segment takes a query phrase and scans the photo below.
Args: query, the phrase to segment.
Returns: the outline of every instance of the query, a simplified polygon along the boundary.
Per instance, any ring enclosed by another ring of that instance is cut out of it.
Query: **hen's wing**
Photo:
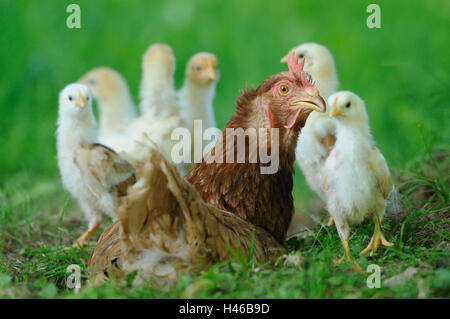
[[[388,167],[386,161],[384,157],[379,150],[375,146],[371,148],[369,156],[369,167],[376,177],[377,185],[384,198],[387,199],[390,191],[390,175]]]
[[[105,230],[100,237],[96,246],[91,253],[90,258],[88,263],[90,276],[91,280],[94,284],[98,284],[104,281],[110,274],[114,265],[119,270],[121,267],[121,262],[120,255],[121,251],[120,236],[121,229],[119,221],[116,221],[105,229]]]
[[[111,149],[101,144],[95,143],[93,144],[83,145],[77,153],[74,160],[76,164],[80,169],[82,177],[89,179],[92,177],[96,180],[101,187],[100,191],[114,193],[120,197],[125,195],[128,186],[134,184],[136,181],[135,170],[133,166],[114,151]]]
[[[258,261],[273,259],[278,256],[282,248],[275,238],[262,229],[247,222],[232,214],[205,203],[192,185],[180,177],[175,167],[166,160],[160,153],[155,151],[149,160],[139,172],[139,180],[130,188],[119,209],[119,226],[112,224],[102,236],[90,259],[88,267],[92,278],[102,278],[105,272],[109,274],[113,261],[127,272],[138,268],[140,275],[147,278],[155,276],[170,278],[179,270],[188,267],[192,269],[228,259],[233,256],[233,251],[240,250],[246,259],[252,245],[252,239],[254,235],[253,255]]]

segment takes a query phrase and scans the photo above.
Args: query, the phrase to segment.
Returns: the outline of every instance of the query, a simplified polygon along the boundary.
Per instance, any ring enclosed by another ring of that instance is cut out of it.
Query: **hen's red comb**
[[[304,56],[300,62],[299,61],[299,53],[295,53],[295,51],[293,51],[289,54],[288,59],[288,66],[290,75],[294,76],[298,81],[300,81],[302,86],[305,87],[313,87],[313,86],[308,80],[308,74],[303,69],[305,62],[305,58]]]

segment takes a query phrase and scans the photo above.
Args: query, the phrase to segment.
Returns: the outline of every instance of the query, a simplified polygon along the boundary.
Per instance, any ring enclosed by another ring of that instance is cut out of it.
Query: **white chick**
[[[92,110],[92,101],[88,87],[82,84],[74,83],[65,87],[59,95],[59,109],[57,125],[57,154],[60,173],[64,187],[75,197],[89,222],[89,228],[77,241],[74,245],[86,245],[89,237],[98,229],[105,214],[114,218],[119,202],[119,197],[126,194],[127,186],[132,184],[136,181],[134,168],[111,149],[96,142],[98,133],[94,116]]]
[[[99,142],[113,149],[117,152],[121,152],[125,150],[130,143],[127,134],[127,130],[129,126],[137,117],[136,111],[128,86],[124,78],[116,71],[107,67],[98,67],[90,71],[81,78],[78,82],[87,85],[90,89],[99,106]]]
[[[144,55],[142,65],[143,75],[140,87],[140,102],[139,107],[142,113],[140,117],[133,122],[129,128],[130,146],[126,152],[136,161],[141,161],[148,158],[148,148],[142,147],[142,144],[147,144],[149,139],[160,148],[166,157],[170,158],[172,147],[177,141],[172,141],[171,138],[172,131],[177,128],[186,126],[182,120],[177,107],[174,86],[173,76],[175,68],[175,60],[172,50],[169,45],[161,44],[152,44]]]
[[[386,206],[386,202],[390,189],[390,176],[388,167],[384,157],[375,146],[370,131],[369,124],[364,102],[354,93],[347,91],[341,91],[329,96],[330,115],[336,123],[336,142],[334,147],[327,159],[323,168],[322,182],[328,211],[333,218],[339,235],[345,250],[345,254],[340,262],[346,259],[352,261],[348,242],[350,230],[349,223],[361,223],[365,218],[372,217],[375,226],[373,235],[369,244],[361,253],[375,253],[380,243],[388,247],[393,246],[385,238],[381,231],[381,224]]]
[[[307,121],[299,136],[296,152],[296,160],[304,175],[307,182],[310,187],[321,199],[325,201],[325,196],[322,188],[321,173],[324,163],[334,144],[335,140],[335,123],[326,113],[312,112]],[[310,74],[321,96],[326,100],[331,94],[335,92],[338,86],[338,80],[333,57],[327,48],[316,43],[303,43],[291,50],[289,53],[293,51],[300,54],[299,59],[305,58],[304,70]],[[333,221],[331,217],[327,225],[331,226]],[[287,62],[287,55],[280,62]]]
[[[199,130],[203,136],[204,131],[209,128],[216,128],[216,124],[213,107],[213,101],[215,94],[216,85],[219,79],[219,72],[217,68],[217,58],[213,53],[201,52],[192,56],[188,62],[185,73],[185,80],[182,87],[178,92],[178,103],[180,107],[182,116],[191,131],[191,136],[194,136],[194,120],[201,120],[202,131],[195,122],[195,128]],[[204,141],[203,142],[203,155],[210,150],[205,148],[206,144],[213,145],[212,141]]]

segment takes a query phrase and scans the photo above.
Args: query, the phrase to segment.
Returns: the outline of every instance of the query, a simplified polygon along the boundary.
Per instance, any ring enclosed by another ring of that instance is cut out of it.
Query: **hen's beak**
[[[291,128],[295,125],[300,114],[306,110],[315,111],[323,113],[326,111],[326,104],[323,98],[319,94],[314,96],[310,96],[307,98],[293,100],[290,104],[289,114],[287,119],[287,123],[284,128]]]
[[[75,106],[82,108],[85,107],[86,103],[86,102],[85,98],[81,92],[78,95],[77,99],[75,103]]]

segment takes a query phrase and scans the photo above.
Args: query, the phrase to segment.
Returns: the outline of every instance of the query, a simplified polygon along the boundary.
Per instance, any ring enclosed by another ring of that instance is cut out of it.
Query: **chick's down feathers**
[[[191,136],[194,136],[194,128],[203,135],[204,131],[210,128],[216,128],[216,123],[214,115],[213,102],[217,83],[219,79],[219,72],[217,68],[217,58],[214,54],[206,52],[200,52],[191,57],[186,66],[185,79],[183,86],[177,93],[181,114],[187,126],[191,131]],[[211,147],[207,148],[207,144],[213,146],[214,142],[203,141],[203,154],[207,153]],[[199,119],[201,122],[201,127],[199,124]]]
[[[329,96],[330,114],[336,121],[336,143],[325,163],[322,176],[328,211],[335,221],[337,230],[342,240],[346,254],[344,258],[351,259],[348,243],[350,230],[349,224],[362,222],[365,218],[372,217],[375,225],[374,234],[370,243],[363,253],[372,250],[372,254],[376,252],[377,248],[380,243],[386,246],[393,246],[384,237],[381,231],[381,225],[386,206],[386,202],[391,188],[389,170],[385,159],[379,149],[375,147],[373,139],[370,133],[370,129],[364,101],[351,91],[341,91]]]
[[[101,144],[97,143],[97,129],[93,114],[89,89],[81,84],[70,84],[60,94],[57,137],[58,163],[63,185],[78,201],[89,222],[89,230],[79,238],[78,242],[83,245],[89,237],[100,225],[103,215],[109,215],[114,218],[116,209],[119,203],[119,198],[125,194],[127,186],[135,182],[135,172],[134,167],[112,150]]]
[[[175,129],[184,127],[186,126],[178,110],[176,99],[173,76],[175,69],[175,59],[171,47],[165,44],[156,43],[150,46],[143,56],[142,63],[142,76],[139,93],[140,99],[139,108],[142,114],[139,118],[132,122],[128,129],[129,146],[125,151],[132,158],[134,163],[148,158],[148,154],[147,149],[142,147],[142,144],[146,144],[149,139],[159,147],[167,158],[171,158],[171,151],[177,140],[172,140],[172,134]],[[186,163],[180,163],[179,168],[183,173],[186,168]]]
[[[119,152],[126,150],[130,142],[127,134],[127,130],[132,121],[136,119],[137,115],[131,94],[126,81],[122,75],[115,70],[108,67],[100,67],[90,70],[77,81],[89,87],[92,92],[94,98],[98,101],[99,113],[99,142]]]

